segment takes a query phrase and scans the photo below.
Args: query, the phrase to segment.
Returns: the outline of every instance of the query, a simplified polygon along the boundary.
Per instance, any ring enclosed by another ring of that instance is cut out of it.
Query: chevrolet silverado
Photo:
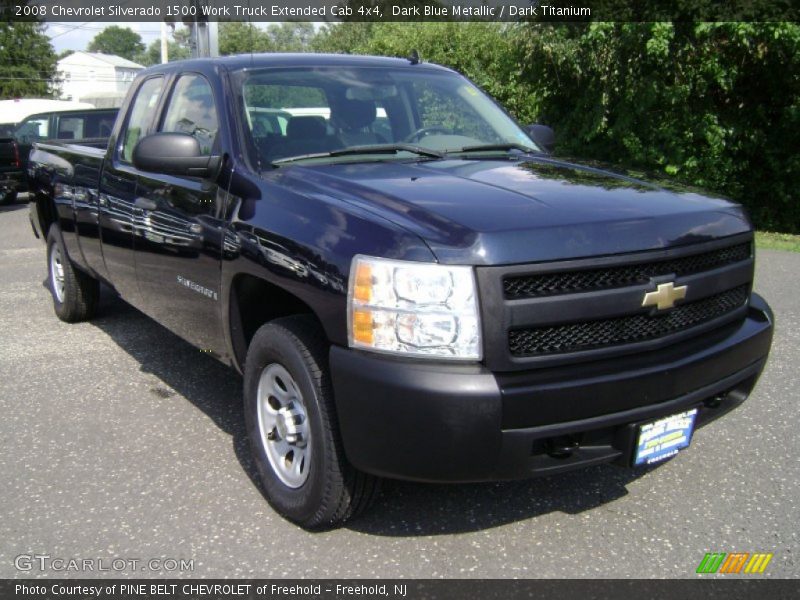
[[[365,508],[374,496],[381,476],[428,482],[471,482],[532,477],[608,462],[631,468],[657,464],[688,446],[696,430],[746,400],[766,363],[774,321],[767,303],[753,291],[754,249],[752,225],[741,205],[676,185],[554,157],[552,131],[542,125],[521,126],[475,84],[449,69],[408,58],[281,54],[199,59],[151,67],[137,77],[107,140],[37,142],[30,157],[31,221],[36,235],[46,241],[49,284],[57,317],[68,322],[87,320],[95,313],[100,283],[193,345],[242,373],[246,427],[266,498],[285,517],[308,528],[334,527]]]

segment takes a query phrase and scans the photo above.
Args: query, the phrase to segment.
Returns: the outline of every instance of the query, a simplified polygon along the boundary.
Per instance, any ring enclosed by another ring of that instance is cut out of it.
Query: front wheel
[[[255,334],[248,350],[245,368],[244,394],[246,427],[253,454],[268,502],[283,516],[309,529],[315,529],[338,526],[366,508],[377,493],[378,479],[355,470],[346,460],[339,435],[327,363],[327,343],[315,320],[306,316],[294,316],[276,320],[261,327]]]

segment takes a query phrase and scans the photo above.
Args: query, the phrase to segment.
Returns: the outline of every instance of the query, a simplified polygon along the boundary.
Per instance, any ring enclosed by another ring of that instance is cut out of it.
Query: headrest
[[[342,99],[335,107],[335,112],[334,116],[337,126],[342,129],[361,129],[373,123],[376,117],[377,111],[375,102],[371,100]]]
[[[299,116],[290,118],[287,125],[287,137],[297,139],[310,139],[322,137],[326,136],[326,129],[324,124],[320,118],[312,116]]]

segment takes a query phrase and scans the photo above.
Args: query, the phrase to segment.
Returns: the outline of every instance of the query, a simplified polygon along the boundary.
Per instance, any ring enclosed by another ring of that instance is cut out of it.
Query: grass
[[[756,232],[756,247],[769,249],[790,251],[795,252],[800,252],[800,235],[797,235],[760,231]]]

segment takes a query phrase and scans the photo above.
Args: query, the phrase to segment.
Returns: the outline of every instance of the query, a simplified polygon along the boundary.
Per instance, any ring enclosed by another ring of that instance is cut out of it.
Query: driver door
[[[225,194],[213,180],[176,176],[137,170],[136,226],[137,230],[135,249],[137,278],[142,297],[142,310],[185,339],[206,351],[216,355],[226,351],[222,346],[220,285],[221,281],[221,249],[224,222],[222,218]],[[175,82],[157,131],[187,133],[197,138],[204,154],[216,153],[219,124],[218,106],[211,86],[202,74],[184,72]]]

